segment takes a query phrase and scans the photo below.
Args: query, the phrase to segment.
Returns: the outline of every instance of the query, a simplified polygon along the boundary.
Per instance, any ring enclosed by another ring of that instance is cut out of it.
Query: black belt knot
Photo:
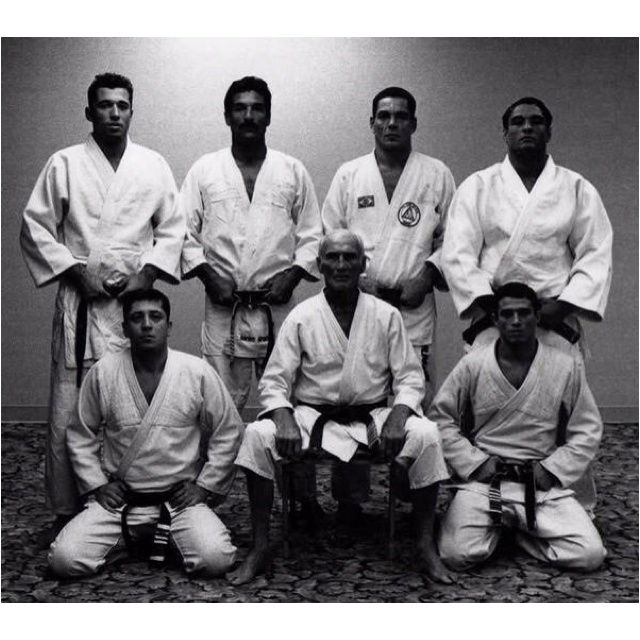
[[[318,454],[322,448],[322,439],[324,427],[327,422],[331,420],[341,424],[347,424],[354,421],[365,423],[367,430],[367,438],[369,448],[375,448],[378,443],[378,438],[371,412],[377,408],[383,408],[387,406],[386,399],[376,403],[355,405],[317,405],[303,402],[299,402],[299,404],[310,407],[320,412],[320,416],[316,419],[311,431],[309,447],[309,451],[314,454]]]
[[[128,526],[128,516],[132,507],[140,507],[161,505],[160,516],[155,529],[152,550],[148,561],[152,565],[162,565],[165,560],[170,531],[171,515],[165,503],[172,497],[173,489],[162,492],[136,492],[129,489],[126,494],[124,506],[121,515],[121,524],[123,536],[127,548],[131,550],[133,545]]]
[[[536,495],[535,477],[533,471],[533,463],[529,461],[524,463],[515,463],[503,461],[499,461],[496,468],[496,472],[490,483],[489,490],[489,512],[493,522],[498,525],[502,524],[502,498],[500,486],[503,480],[516,482],[524,484],[525,496],[525,511],[528,531],[536,531],[536,518],[535,514],[536,504]]]
[[[230,358],[232,363],[235,356],[235,325],[237,312],[239,308],[244,307],[252,310],[260,308],[264,310],[267,320],[268,333],[267,344],[267,349],[264,361],[265,366],[270,356],[275,342],[273,317],[270,304],[266,301],[267,289],[260,289],[256,290],[236,290],[234,293],[234,301],[232,309],[230,331]]]

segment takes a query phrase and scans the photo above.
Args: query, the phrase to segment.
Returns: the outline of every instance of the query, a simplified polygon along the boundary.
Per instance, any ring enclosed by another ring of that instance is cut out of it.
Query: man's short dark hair
[[[266,82],[262,79],[254,76],[246,76],[233,82],[227,91],[224,98],[224,113],[230,113],[232,105],[233,98],[236,94],[249,91],[254,91],[264,98],[267,116],[271,116],[271,93]]]
[[[496,314],[497,312],[500,300],[506,297],[519,298],[525,298],[531,301],[533,308],[536,313],[540,308],[540,302],[536,293],[532,288],[525,284],[520,282],[509,282],[498,288],[494,293],[493,307]]]
[[[507,129],[509,124],[509,120],[514,109],[521,104],[531,104],[536,106],[541,110],[548,128],[552,126],[553,117],[550,111],[544,103],[540,99],[533,97],[522,97],[507,108],[502,117],[503,130]]]
[[[415,119],[416,107],[416,101],[413,95],[408,91],[400,87],[391,86],[393,87],[388,87],[379,92],[373,99],[372,104],[372,117],[375,118],[379,101],[386,97],[402,98],[407,99],[408,107],[411,117]]]
[[[134,303],[141,301],[155,301],[160,303],[167,317],[168,322],[170,319],[171,306],[168,298],[164,293],[156,289],[141,290],[141,289],[128,292],[122,295],[122,305],[123,319],[126,320]]]
[[[130,80],[126,77],[122,75],[114,73],[105,73],[94,76],[95,77],[87,91],[88,106],[91,108],[96,101],[99,88],[108,88],[110,89],[123,88],[127,90],[129,95],[129,101],[132,107],[133,105],[133,86]]]

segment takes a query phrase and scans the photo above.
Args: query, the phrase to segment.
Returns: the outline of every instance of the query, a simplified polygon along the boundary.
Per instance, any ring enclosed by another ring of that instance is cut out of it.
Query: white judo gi
[[[216,494],[227,495],[234,479],[234,461],[240,444],[242,423],[230,396],[215,371],[202,359],[170,349],[164,373],[149,405],[136,378],[129,348],[116,353],[108,353],[91,368],[82,385],[78,407],[78,417],[69,429],[69,452],[82,494],[91,492],[115,478],[123,480],[131,490],[142,493],[166,491],[181,481],[191,481]],[[85,508],[64,528],[52,545],[49,554],[50,565],[58,575],[73,576],[92,573],[126,553],[120,521],[121,508],[115,513],[107,511],[91,496]],[[171,535],[188,572],[203,570],[210,574],[219,575],[232,565],[236,553],[229,532],[211,509],[202,503],[179,511],[171,508]],[[158,521],[160,506],[131,508],[130,529]],[[206,461],[201,458],[201,440],[206,438]]]
[[[317,280],[316,258],[322,231],[318,204],[311,178],[301,162],[280,152],[269,149],[257,177],[252,199],[248,197],[242,175],[229,147],[201,157],[188,172],[180,192],[180,207],[187,222],[188,230],[182,254],[182,272],[185,279],[193,276],[193,269],[206,262],[218,273],[234,282],[238,290],[258,290],[270,278],[279,272],[296,265],[304,269],[312,280]],[[261,363],[266,354],[266,341],[254,341],[256,348],[242,344],[242,333],[266,335],[265,317],[262,310],[252,311],[240,307],[236,320],[237,334],[235,358],[230,364],[231,309],[213,303],[206,295],[204,321],[202,327],[202,354],[219,373],[239,408],[245,405],[251,386],[252,363]],[[272,310],[276,332],[295,301],[295,293],[290,302],[284,305],[274,305]]]
[[[363,240],[367,262],[364,278],[373,292],[377,287],[402,288],[405,282],[419,274],[428,261],[441,271],[440,258],[442,241],[447,219],[447,214],[455,189],[454,179],[450,171],[441,161],[414,151],[410,154],[390,202],[373,152],[343,164],[334,177],[322,208],[322,220],[325,233],[336,229],[345,228],[359,235]],[[432,343],[435,329],[436,311],[434,293],[428,293],[419,308],[411,309],[402,306],[400,310],[411,342],[415,346],[426,346]]]
[[[118,274],[134,276],[146,263],[157,267],[166,281],[179,283],[179,260],[186,227],[177,207],[177,189],[169,166],[160,154],[129,141],[116,172],[90,134],[85,143],[61,150],[50,158],[39,177],[24,211],[20,239],[23,256],[37,286],[42,287],[57,280],[64,271],[77,264],[85,264],[89,274],[103,282]],[[53,322],[51,386],[48,441],[45,461],[46,503],[57,514],[74,514],[77,509],[77,494],[66,451],[66,430],[77,404],[75,347],[77,310],[80,300],[79,292],[69,282],[61,281],[56,300]],[[88,305],[87,329],[84,370],[108,351],[120,349],[127,344],[122,332],[121,304],[113,298],[102,298]]]
[[[448,477],[436,426],[422,416],[421,403],[424,392],[424,377],[398,311],[383,301],[361,291],[348,339],[344,333],[322,293],[300,303],[288,316],[282,326],[274,349],[259,386],[262,411],[259,418],[277,408],[291,408],[301,432],[303,449],[308,448],[311,430],[320,413],[315,408],[301,404],[347,406],[378,403],[386,400],[390,392],[394,394],[394,403],[408,406],[415,413],[406,421],[406,440],[397,459],[407,470],[411,489],[423,488]],[[275,425],[270,419],[260,419],[247,426],[236,464],[269,479],[274,479],[275,465],[279,457],[275,448]],[[345,425],[330,420],[324,426],[322,448],[343,461],[349,461],[360,444],[368,444],[366,424],[355,422]],[[371,413],[378,436],[391,408],[376,408]]]
[[[578,315],[589,320],[602,320],[610,287],[612,268],[612,228],[597,190],[579,174],[556,165],[550,155],[543,170],[530,193],[508,159],[473,174],[460,185],[451,204],[443,246],[441,262],[456,308],[462,319],[478,319],[479,311],[473,303],[477,297],[488,295],[507,282],[518,281],[531,286],[541,300],[555,298],[576,306]]]
[[[488,558],[494,551],[501,533],[500,527],[492,523],[489,512],[489,484],[469,480],[473,473],[491,456],[518,462],[537,461],[560,481],[560,486],[546,491],[535,491],[537,530],[528,532],[525,522],[524,489],[520,482],[502,481],[503,522],[517,530],[515,541],[534,557],[567,568],[590,570],[600,565],[606,553],[599,535],[587,513],[575,498],[571,487],[595,458],[602,435],[602,422],[580,362],[568,354],[540,343],[526,378],[518,390],[512,386],[502,372],[496,358],[495,343],[473,350],[459,362],[440,388],[428,415],[439,426],[445,458],[455,480],[457,491],[442,524],[439,549],[443,560],[453,567],[464,568]]]

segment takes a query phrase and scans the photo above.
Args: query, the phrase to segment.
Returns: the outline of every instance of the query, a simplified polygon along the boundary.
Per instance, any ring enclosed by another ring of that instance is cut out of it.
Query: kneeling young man
[[[234,563],[236,551],[226,528],[210,507],[220,504],[230,490],[234,475],[234,461],[240,444],[242,423],[229,394],[213,369],[201,359],[168,348],[167,342],[171,327],[169,302],[164,294],[156,290],[130,292],[123,297],[124,334],[130,341],[130,349],[107,354],[92,367],[81,387],[77,418],[69,429],[68,442],[70,458],[82,492],[86,498],[85,508],[62,530],[51,546],[48,559],[54,573],[65,578],[96,573],[106,564],[124,558],[133,543],[141,542],[150,529],[154,533],[151,560],[162,563],[168,542],[175,547],[186,571],[214,575],[221,575]],[[206,447],[206,461],[200,454]]]
[[[417,544],[420,566],[431,578],[443,582],[452,582],[438,556],[433,535],[434,520],[439,481],[448,478],[437,428],[422,416],[421,406],[425,385],[424,375],[407,335],[399,312],[389,304],[358,290],[358,280],[365,267],[365,256],[361,239],[348,230],[330,232],[321,242],[317,264],[326,284],[323,292],[299,304],[285,319],[260,384],[262,411],[260,419],[247,427],[236,463],[246,470],[253,528],[253,547],[244,563],[227,577],[234,585],[247,582],[264,569],[268,558],[268,539],[276,464],[283,457],[296,457],[317,438],[323,449],[345,462],[350,460],[359,445],[371,446],[379,439],[383,451],[407,469],[417,529]],[[393,408],[386,408],[387,398],[393,392]],[[320,433],[315,428],[321,424],[325,426]]]
[[[457,492],[442,523],[439,546],[443,561],[452,568],[464,569],[488,559],[494,551],[505,526],[514,529],[516,543],[535,558],[562,568],[587,571],[598,569],[606,554],[602,541],[588,514],[568,488],[581,476],[596,455],[602,434],[602,423],[596,404],[586,381],[583,364],[570,355],[538,341],[536,334],[540,305],[535,292],[522,283],[507,283],[495,292],[493,320],[499,332],[499,338],[465,356],[444,382],[429,412],[429,417],[439,425],[445,457],[457,481]]]

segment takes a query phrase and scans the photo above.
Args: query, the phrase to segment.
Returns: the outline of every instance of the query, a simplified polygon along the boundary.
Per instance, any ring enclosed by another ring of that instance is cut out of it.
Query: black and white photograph
[[[197,37],[5,37],[1,38],[2,86],[2,588],[1,603],[637,603],[638,597],[638,38],[628,37],[430,37]]]

